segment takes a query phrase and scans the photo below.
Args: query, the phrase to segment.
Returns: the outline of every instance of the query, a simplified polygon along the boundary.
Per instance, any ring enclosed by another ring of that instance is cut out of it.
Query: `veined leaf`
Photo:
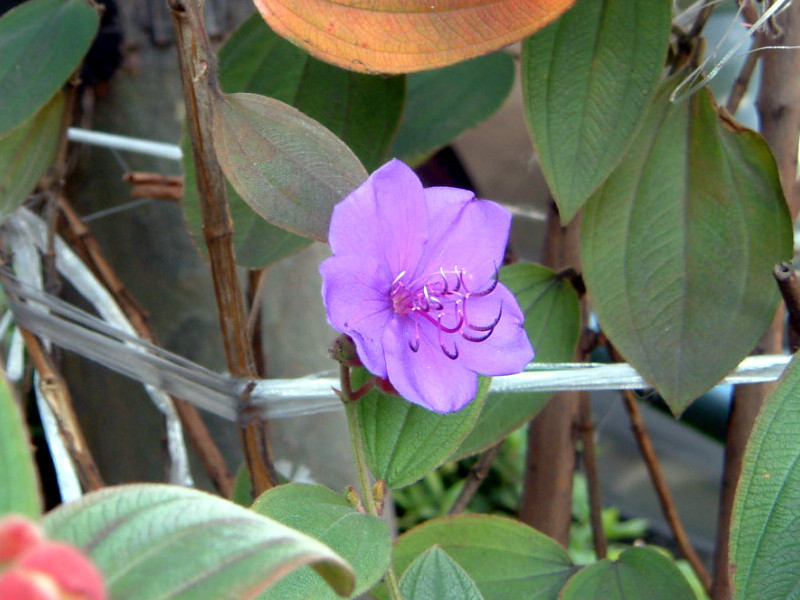
[[[555,599],[564,584],[576,569],[565,550],[554,540],[522,523],[502,517],[483,515],[462,515],[455,517],[445,517],[431,520],[406,532],[396,541],[393,564],[398,572],[402,572],[419,556],[434,546],[438,546],[464,570],[475,583],[486,600],[504,600],[520,598]]]
[[[662,74],[668,46],[672,12],[670,0],[580,0],[555,22],[526,40],[523,46],[522,75],[526,119],[538,156],[539,162],[558,206],[562,221],[569,221],[597,187],[621,160],[647,111]]]
[[[110,597],[137,600],[235,598],[249,597],[274,583],[288,573],[304,565],[311,565],[340,596],[347,596],[353,588],[355,578],[347,563],[328,547],[306,535],[230,502],[196,490],[166,485],[140,484],[106,488],[55,510],[45,517],[44,525],[49,536],[66,541],[85,551],[100,569],[109,588]]]
[[[252,94],[217,95],[214,110],[214,142],[217,156],[228,180],[243,199],[267,221],[297,234],[323,241],[327,239],[330,216],[333,206],[364,181],[368,175],[360,162],[342,141],[321,125],[285,103],[269,98]]]
[[[272,488],[260,496],[253,505],[252,510],[320,540],[339,554],[351,565],[356,574],[356,584],[351,597],[364,593],[376,584],[386,571],[390,560],[392,540],[386,524],[379,518],[359,511],[342,495],[322,486],[290,483]],[[301,567],[278,582],[260,596],[261,599],[288,600],[319,600],[332,599],[336,596],[328,585],[309,567]]]
[[[399,397],[385,394],[375,388],[356,403],[367,461],[374,476],[378,479],[385,479],[389,488],[400,488],[411,484],[420,479],[431,470],[444,463],[461,443],[473,427],[486,398],[491,378],[481,377],[476,398],[460,411],[447,414],[436,413],[409,402]],[[370,375],[362,367],[353,372],[354,388],[358,388]]]
[[[416,600],[484,600],[476,584],[463,569],[438,546],[434,546],[415,559],[405,572],[399,582],[399,587],[403,597]]]
[[[559,600],[673,600],[695,600],[696,597],[688,582],[672,560],[654,549],[645,547],[636,547],[625,550],[615,561],[607,559],[588,565],[572,576],[559,595]]]
[[[95,36],[99,26],[98,12],[90,3],[83,0],[29,0],[6,13],[0,20],[0,96],[2,103],[0,114],[0,136],[4,135],[34,115],[51,99],[77,68]]]
[[[745,452],[740,480],[738,484],[732,517],[729,558],[735,599],[740,600],[755,600],[763,598],[794,598],[800,585],[800,553],[797,548],[800,537],[800,499],[797,492],[800,487],[800,438],[797,434],[800,423],[800,363],[796,356],[787,368],[778,385],[767,398],[756,421]]]
[[[318,58],[354,71],[377,73],[404,73],[440,67],[492,52],[521,39],[549,23],[573,4],[574,0],[443,0],[435,2],[427,0],[384,0],[378,3],[359,0],[256,0],[256,6],[264,18],[277,33],[304,48]]]
[[[793,240],[791,222],[772,155],[761,136],[718,116],[706,89],[680,104],[668,101],[675,80],[662,88],[625,159],[586,204],[582,224],[582,259],[587,287],[602,328],[619,351],[664,398],[674,413],[680,414],[692,400],[712,387],[748,354],[771,321],[779,298],[771,273],[775,264],[791,257]]]

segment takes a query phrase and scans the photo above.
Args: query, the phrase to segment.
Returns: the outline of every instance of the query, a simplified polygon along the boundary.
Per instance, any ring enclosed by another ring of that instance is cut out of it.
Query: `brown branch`
[[[88,266],[109,291],[140,337],[152,343],[156,343],[156,337],[153,332],[147,312],[128,291],[104,255],[98,242],[89,228],[80,218],[66,198],[60,197],[59,208],[64,218],[74,246],[80,253]],[[178,398],[172,397],[173,403],[188,437],[199,456],[212,482],[219,493],[226,497],[231,497],[233,490],[233,478],[229,471],[225,460],[197,410],[194,406]]]
[[[761,58],[761,77],[757,104],[761,133],[771,149],[777,165],[783,190],[793,221],[797,219],[800,207],[797,183],[798,139],[800,135],[800,87],[796,86],[800,75],[800,52],[796,49],[765,50]],[[723,477],[714,561],[715,577],[713,596],[714,600],[728,600],[731,596],[729,545],[732,512],[745,449],[755,420],[766,396],[774,386],[770,384],[736,385],[727,427]],[[800,2],[788,3],[785,10],[776,15],[770,31],[759,33],[760,45],[800,46]],[[769,328],[760,341],[755,352],[778,353],[783,352],[785,316],[784,310],[779,308]]]
[[[465,510],[486,478],[493,463],[498,455],[503,444],[503,440],[483,452],[471,469],[467,478],[458,496],[449,510],[449,515],[455,515],[459,514]]]
[[[796,352],[800,346],[800,282],[793,267],[792,263],[788,261],[777,265],[774,270],[774,275],[788,312],[788,329],[790,349],[792,353]]]
[[[631,422],[631,426],[639,448],[646,465],[663,513],[672,531],[678,547],[697,575],[706,592],[710,593],[711,587],[711,578],[704,565],[692,546],[678,514],[674,501],[663,474],[649,434],[639,408],[637,398],[632,390],[624,390],[622,394]]]
[[[519,519],[548,535],[566,547],[569,540],[569,530],[572,519],[571,507],[573,478],[576,464],[575,452],[580,396],[579,392],[561,392],[555,394],[547,404],[530,423],[528,438],[528,446]],[[575,218],[567,225],[562,227],[555,204],[551,202],[542,263],[558,271],[570,268],[578,270],[579,265],[579,218]],[[576,360],[582,360],[580,349],[576,354]]]
[[[580,407],[579,411],[580,419],[579,427],[583,448],[582,457],[588,490],[591,528],[592,528],[594,549],[598,560],[606,558],[608,545],[602,522],[602,504],[596,458],[594,434],[595,433],[592,416],[590,396],[588,392],[580,392]]]
[[[760,45],[773,45],[788,46],[794,49],[766,50],[761,57],[761,81],[757,102],[761,133],[770,146],[777,163],[783,188],[794,221],[800,212],[800,199],[795,196],[794,192],[797,175],[798,141],[800,134],[800,86],[795,85],[800,75],[800,27],[800,2],[793,2],[775,17],[776,30],[780,32],[776,37],[768,31],[759,33]]]
[[[104,484],[76,417],[67,385],[55,367],[39,341],[32,333],[20,328],[31,359],[41,377],[40,390],[55,416],[60,435],[76,469],[81,485],[85,491],[92,491],[102,488]]]
[[[216,61],[203,23],[203,0],[169,0],[176,35],[188,126],[192,143],[206,244],[208,248],[220,324],[229,370],[235,376],[253,379],[257,374],[251,345],[247,335],[247,315],[237,271],[233,243],[233,226],[226,197],[225,180],[215,154],[212,136],[212,125],[214,94],[218,93],[216,74]],[[239,424],[246,465],[255,495],[276,485],[277,478],[272,461],[265,421],[256,418],[250,398],[244,394],[239,407],[240,420]]]

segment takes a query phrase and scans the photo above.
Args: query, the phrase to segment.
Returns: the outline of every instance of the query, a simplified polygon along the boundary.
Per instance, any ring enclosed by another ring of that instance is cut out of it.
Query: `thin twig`
[[[130,194],[132,198],[154,198],[178,202],[182,201],[184,189],[184,178],[181,176],[172,176],[146,172],[128,172],[123,175],[123,180],[131,184],[131,190]]]
[[[458,496],[449,510],[449,515],[455,515],[459,514],[465,510],[486,478],[493,463],[498,455],[503,444],[503,440],[483,452],[471,469],[467,478]]]
[[[582,456],[583,464],[587,482],[590,513],[590,521],[592,529],[594,550],[598,560],[604,559],[607,555],[608,546],[602,522],[602,501],[600,491],[599,478],[597,466],[594,435],[595,431],[592,416],[590,396],[588,392],[580,392],[580,421],[579,428],[581,435],[583,449]]]
[[[84,261],[109,291],[140,337],[152,343],[157,342],[150,323],[150,318],[146,311],[124,285],[103,253],[99,243],[89,228],[82,220],[66,198],[62,196],[59,200],[59,207],[72,238],[73,246],[80,252]],[[170,396],[183,426],[216,489],[225,497],[231,497],[233,490],[233,479],[228,469],[227,464],[196,408],[184,400]]]
[[[23,337],[31,359],[41,377],[41,392],[48,403],[56,419],[60,435],[77,471],[81,484],[85,491],[99,490],[104,485],[98,469],[78,422],[67,386],[39,341],[32,333],[20,328]]]
[[[725,107],[728,112],[733,116],[738,111],[739,105],[747,90],[755,68],[760,58],[760,53],[751,51],[747,56],[741,68],[728,97]],[[751,49],[755,50],[755,46]]]
[[[225,179],[215,154],[212,132],[214,94],[218,94],[215,56],[211,50],[203,19],[203,0],[169,0],[176,35],[188,126],[192,143],[206,244],[208,248],[220,324],[229,370],[234,376],[252,378],[257,375],[252,348],[247,333],[247,314],[236,267],[232,221],[226,197]],[[266,423],[255,415],[249,395],[243,395],[239,409],[241,417],[239,425],[246,466],[253,486],[253,493],[257,494],[276,485],[278,480],[272,461]]]
[[[635,393],[630,390],[624,390],[622,394],[631,422],[631,426],[639,448],[646,465],[663,513],[669,525],[678,546],[685,558],[689,562],[707,593],[711,592],[711,578],[700,558],[692,546],[678,514],[674,501],[665,479],[646,426],[641,414]]]

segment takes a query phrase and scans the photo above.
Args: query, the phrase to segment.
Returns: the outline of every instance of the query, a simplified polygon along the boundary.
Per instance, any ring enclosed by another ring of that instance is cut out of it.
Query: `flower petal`
[[[341,257],[336,256],[327,259],[319,266],[323,281],[322,294],[329,324],[335,329],[352,337],[359,357],[366,368],[374,374],[383,377],[387,376],[386,365],[382,345],[384,331],[389,321],[394,318],[394,314],[388,292],[391,281],[387,282],[382,275],[381,269],[374,260],[363,257]]]
[[[409,318],[403,319],[391,320],[384,336],[384,347],[389,380],[401,396],[409,401],[436,412],[447,413],[458,411],[471,401],[476,395],[478,387],[478,379],[476,374],[461,365],[458,359],[453,360],[446,356],[439,344],[436,329],[431,324],[421,321],[419,325],[419,347],[416,353],[410,350],[408,340],[408,327],[414,327]]]
[[[360,186],[334,207],[329,234],[329,241],[335,256],[369,256],[379,261],[384,258],[393,278],[406,269],[413,270],[425,245],[428,219],[425,197],[421,182],[410,168],[399,160],[393,160],[376,171]]]
[[[428,244],[418,267],[417,276],[423,277],[438,272],[441,267],[446,271],[458,268],[466,272],[465,281],[472,291],[477,291],[487,286],[502,264],[511,222],[511,214],[507,209],[491,201],[475,199],[471,192],[453,188],[438,187],[425,189],[425,196],[428,203]]]
[[[521,372],[534,356],[534,352],[524,327],[524,316],[514,295],[503,284],[498,283],[496,288],[486,296],[469,298],[466,302],[466,318],[471,325],[479,328],[489,326],[500,314],[500,319],[487,339],[479,342],[473,342],[458,336],[459,356],[458,360],[465,367],[483,375],[494,376],[515,374]],[[479,329],[471,331],[465,327],[464,333],[479,338],[488,333]]]

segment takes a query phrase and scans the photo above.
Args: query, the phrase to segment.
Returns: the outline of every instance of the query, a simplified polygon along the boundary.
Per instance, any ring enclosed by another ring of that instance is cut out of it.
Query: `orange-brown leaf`
[[[255,0],[255,4],[266,21],[277,33],[299,45],[318,58],[347,69],[372,73],[404,73],[440,67],[494,51],[529,35],[557,18],[573,4],[576,0]]]

